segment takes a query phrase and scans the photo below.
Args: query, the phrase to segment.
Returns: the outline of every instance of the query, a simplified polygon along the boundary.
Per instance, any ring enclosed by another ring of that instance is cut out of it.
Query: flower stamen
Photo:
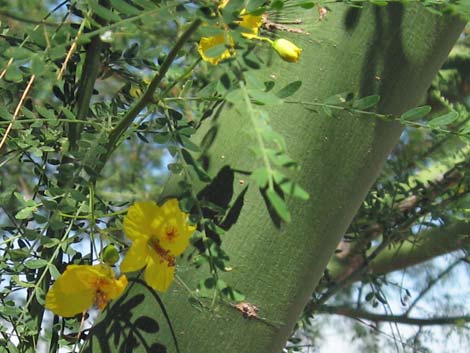
[[[107,294],[103,292],[100,290],[99,289],[96,293],[94,301],[94,305],[100,309],[100,310],[104,309],[109,301]]]
[[[109,301],[108,294],[101,289],[106,285],[106,280],[102,279],[97,279],[95,282],[94,286],[96,290],[94,301],[94,305],[100,309],[102,310],[106,306]]]
[[[169,241],[173,241],[177,236],[178,238],[178,231],[175,227],[171,226],[167,228],[166,229],[165,235]]]
[[[175,257],[171,255],[169,251],[161,247],[158,241],[159,240],[150,240],[149,244],[150,244],[151,248],[158,254],[160,258],[160,262],[166,261],[167,262],[169,267],[174,267],[176,263]]]

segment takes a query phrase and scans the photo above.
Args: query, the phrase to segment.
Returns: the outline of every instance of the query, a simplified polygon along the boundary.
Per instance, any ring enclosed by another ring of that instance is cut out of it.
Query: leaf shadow
[[[282,220],[274,208],[266,194],[267,188],[262,188],[264,189],[259,189],[265,203],[266,207],[267,210],[272,221],[274,225],[277,229],[280,229],[282,224]],[[281,191],[276,188],[278,192],[278,194],[283,195],[282,191]]]
[[[131,288],[138,286],[140,291],[143,290],[151,295],[157,302],[165,318],[171,332],[176,350],[179,353],[178,343],[169,317],[163,304],[157,293],[138,277],[133,278],[128,278],[131,284],[125,293],[116,301],[109,306],[102,315],[99,321],[94,325],[90,331],[89,339],[83,352],[87,353],[100,352],[98,353],[131,352],[142,352],[163,353],[167,353],[167,347],[159,341],[158,333],[160,330],[160,325],[158,321],[154,319],[153,315],[145,315],[148,300],[145,300],[147,296],[143,292],[137,293]],[[146,305],[139,308],[145,301]]]

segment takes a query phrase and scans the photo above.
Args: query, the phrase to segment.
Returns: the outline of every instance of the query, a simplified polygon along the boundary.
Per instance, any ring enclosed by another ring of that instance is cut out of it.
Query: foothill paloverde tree
[[[0,1],[0,352],[245,352],[249,353],[306,352],[320,347],[322,332],[329,328],[344,336],[331,318],[343,317],[350,333],[366,351],[429,352],[434,341],[448,337],[461,344],[469,338],[470,314],[466,305],[470,236],[469,210],[470,72],[470,3],[465,0],[339,0],[305,1],[226,0],[188,1],[126,0]]]

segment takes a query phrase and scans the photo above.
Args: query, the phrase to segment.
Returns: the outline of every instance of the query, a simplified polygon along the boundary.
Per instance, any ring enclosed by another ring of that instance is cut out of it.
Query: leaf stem
[[[269,158],[266,152],[266,147],[262,137],[257,126],[256,121],[255,113],[250,100],[246,87],[243,81],[240,81],[240,87],[245,103],[248,114],[254,128],[253,130],[256,136],[256,139],[259,146],[262,157],[263,163],[267,171],[269,177],[268,182],[268,187],[270,190],[274,190],[274,184],[272,174],[273,176],[273,170],[270,163]]]
[[[364,115],[371,116],[378,119],[389,122],[396,121],[402,123],[403,125],[420,128],[423,128],[458,136],[468,136],[468,134],[463,134],[458,132],[445,129],[438,127],[434,127],[421,123],[414,121],[407,120],[403,120],[398,116],[393,115],[389,114],[382,114],[370,111],[361,110],[350,107],[343,106],[331,104],[322,103],[318,102],[307,102],[299,100],[286,100],[285,103],[292,104],[298,104],[308,106],[314,106],[330,108],[331,109],[344,111],[360,115]]]
[[[201,23],[201,19],[196,19],[179,38],[163,62],[159,70],[150,83],[145,92],[126,114],[116,127],[111,132],[106,147],[107,152],[102,157],[102,162],[106,161],[110,156],[117,146],[121,137],[130,126],[138,115],[145,107],[151,103],[154,103],[153,95],[166,74],[177,55],[185,43],[197,29]]]

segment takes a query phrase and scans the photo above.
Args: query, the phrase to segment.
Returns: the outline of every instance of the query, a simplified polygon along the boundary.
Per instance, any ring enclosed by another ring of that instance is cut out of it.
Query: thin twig
[[[463,259],[459,258],[458,260],[454,262],[437,276],[438,277],[433,278],[419,294],[414,300],[408,307],[404,314],[404,315],[408,315],[410,312],[422,298],[432,287],[444,277],[450,273],[458,264],[462,262]]]
[[[5,133],[0,142],[0,150],[1,150],[11,130],[16,119],[19,114],[20,110],[23,105],[25,99],[28,94],[33,83],[35,79],[35,75],[33,74],[30,79],[27,85],[25,90],[22,95],[18,104],[14,112],[14,114],[11,121],[6,130]]]
[[[73,347],[72,352],[76,352],[75,351],[78,345],[79,341],[80,340],[83,328],[86,315],[86,311],[82,313],[82,316],[80,324],[77,335],[76,340],[76,341]]]
[[[107,153],[103,155],[104,160],[107,160],[118,144],[119,140],[132,123],[139,113],[149,104],[154,102],[153,95],[169,69],[183,45],[197,29],[201,23],[201,20],[197,19],[192,23],[180,37],[175,44],[160,67],[158,72],[151,81],[145,92],[135,104],[131,108],[115,128],[111,131],[107,145],[106,144]]]
[[[5,67],[0,73],[0,80],[4,77],[8,69],[11,65],[13,62],[13,58],[10,58]]]
[[[71,46],[63,63],[57,75],[57,80],[60,80],[72,55],[75,51],[77,47],[77,44],[78,34]]]
[[[410,325],[424,326],[443,325],[454,325],[459,322],[463,322],[467,323],[470,322],[470,316],[466,315],[420,318],[415,318],[404,315],[398,315],[378,314],[363,310],[354,309],[349,307],[340,307],[328,306],[323,308],[322,312],[327,313],[340,315],[356,319],[358,318],[374,322],[391,322]]]

